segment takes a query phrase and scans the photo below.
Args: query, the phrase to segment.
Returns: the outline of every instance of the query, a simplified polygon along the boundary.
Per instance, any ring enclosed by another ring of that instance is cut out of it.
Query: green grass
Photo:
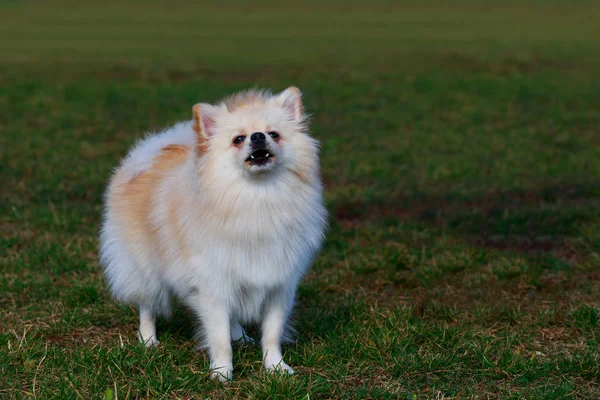
[[[599,6],[591,1],[427,2],[312,2],[290,4],[229,2],[225,5],[179,1],[167,7],[157,2],[106,2],[83,6],[79,2],[56,0],[45,2],[8,1],[0,4],[0,390],[0,398],[114,398],[414,399],[515,398],[555,399],[600,398],[600,58]],[[255,85],[279,90],[294,84],[303,89],[315,136],[323,143],[322,164],[331,219],[326,244],[299,291],[296,315],[297,342],[285,347],[285,357],[298,373],[292,377],[265,376],[257,348],[235,350],[235,382],[225,386],[209,381],[206,355],[194,351],[192,317],[180,306],[171,321],[159,321],[160,347],[147,352],[135,341],[136,310],[111,301],[97,261],[97,238],[103,191],[111,171],[139,136],[191,117],[191,106]]]

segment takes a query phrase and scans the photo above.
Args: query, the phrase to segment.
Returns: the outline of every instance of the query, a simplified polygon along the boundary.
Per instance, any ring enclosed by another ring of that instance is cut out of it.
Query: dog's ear
[[[199,136],[203,139],[207,139],[214,135],[215,128],[216,124],[216,116],[218,108],[209,104],[205,103],[200,103],[193,106],[194,122],[193,128]]]
[[[296,87],[289,87],[278,95],[277,94],[276,100],[278,104],[292,115],[293,119],[297,121],[302,117],[303,113],[302,94],[300,90]]]

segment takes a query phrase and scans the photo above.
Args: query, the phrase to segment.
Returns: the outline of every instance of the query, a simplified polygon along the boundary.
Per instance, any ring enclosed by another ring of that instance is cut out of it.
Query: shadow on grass
[[[476,198],[460,198],[449,195],[435,196],[424,195],[407,198],[394,198],[384,203],[351,202],[339,204],[334,211],[334,217],[342,224],[359,225],[372,220],[390,218],[401,220],[412,220],[430,227],[439,228],[468,242],[482,247],[520,253],[531,254],[546,252],[557,252],[563,256],[569,258],[576,255],[577,250],[571,240],[580,236],[582,224],[597,220],[600,208],[600,184],[565,184],[545,187],[532,191],[518,191],[492,192]]]

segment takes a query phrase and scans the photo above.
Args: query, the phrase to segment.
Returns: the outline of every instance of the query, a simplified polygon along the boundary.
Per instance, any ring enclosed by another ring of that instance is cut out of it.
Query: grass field
[[[598,2],[533,1],[381,2],[248,3],[237,0],[224,5],[186,1],[110,1],[91,4],[62,0],[41,1],[0,1],[0,398],[163,399],[221,398],[288,399],[427,399],[514,398],[547,399],[600,398],[600,30]],[[322,166],[331,218],[326,244],[300,289],[295,317],[298,341],[285,347],[285,357],[298,373],[292,377],[268,376],[262,371],[259,348],[240,348],[234,352],[235,381],[225,386],[209,380],[207,356],[194,351],[192,319],[184,308],[177,308],[173,321],[159,321],[160,347],[147,351],[135,341],[137,310],[111,301],[98,264],[97,239],[103,191],[112,169],[139,136],[191,117],[191,105],[256,85],[279,90],[295,84],[304,91],[314,134],[322,143]]]

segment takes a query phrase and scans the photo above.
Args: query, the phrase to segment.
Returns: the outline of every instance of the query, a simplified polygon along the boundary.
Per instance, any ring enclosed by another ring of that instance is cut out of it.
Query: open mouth
[[[254,151],[249,156],[245,161],[252,165],[262,166],[270,163],[275,155],[267,149],[262,148]]]

